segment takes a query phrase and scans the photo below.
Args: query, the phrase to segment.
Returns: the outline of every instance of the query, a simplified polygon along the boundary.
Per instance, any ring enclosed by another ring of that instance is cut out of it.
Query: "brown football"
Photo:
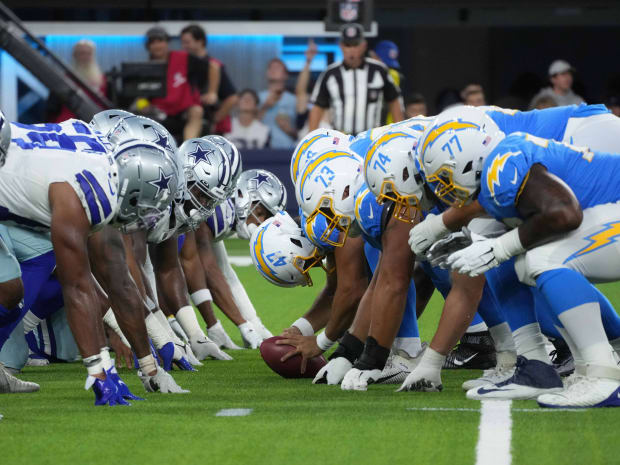
[[[318,372],[327,362],[325,358],[321,355],[308,360],[305,374],[300,373],[302,357],[299,354],[283,362],[279,360],[289,352],[295,348],[290,345],[277,345],[276,341],[286,338],[279,336],[274,336],[263,341],[260,346],[260,352],[262,357],[268,366],[276,373],[285,378],[314,378]]]

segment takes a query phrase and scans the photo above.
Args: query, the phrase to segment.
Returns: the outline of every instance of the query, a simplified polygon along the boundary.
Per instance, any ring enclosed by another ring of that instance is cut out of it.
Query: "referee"
[[[364,38],[362,25],[355,23],[350,23],[342,26],[340,46],[343,54],[343,61],[332,64],[320,75],[315,85],[311,98],[313,105],[309,115],[309,132],[317,128],[325,110],[330,109],[334,128],[348,134],[356,134],[365,130],[382,125],[381,118],[383,107],[386,103],[395,123],[404,119],[403,115],[399,88],[394,82],[385,65],[379,61],[364,56],[368,45]]]

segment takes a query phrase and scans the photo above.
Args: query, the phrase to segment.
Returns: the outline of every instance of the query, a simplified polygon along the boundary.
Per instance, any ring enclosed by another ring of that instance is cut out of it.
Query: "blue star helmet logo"
[[[169,184],[171,179],[173,175],[166,176],[161,167],[159,167],[159,179],[148,181],[148,184],[150,184],[158,189],[155,197],[159,196],[160,192],[164,190],[170,190]]]
[[[188,156],[192,157],[195,165],[200,161],[205,161],[210,165],[211,163],[207,156],[214,151],[210,149],[204,149],[200,144],[196,144],[196,149],[192,152],[188,153]]]
[[[160,133],[154,128],[152,128],[155,133],[157,139],[153,141],[156,144],[166,149],[170,149],[172,148],[169,141],[169,137],[166,135]]]
[[[254,177],[250,180],[255,181],[256,185],[256,189],[260,187],[262,183],[266,183],[270,184],[270,180],[269,176],[266,175],[261,173],[259,173]]]

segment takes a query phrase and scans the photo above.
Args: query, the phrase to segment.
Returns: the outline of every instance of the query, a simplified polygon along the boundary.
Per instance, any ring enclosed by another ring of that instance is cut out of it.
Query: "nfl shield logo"
[[[359,5],[360,4],[346,1],[339,4],[339,14],[342,21],[348,22],[352,22],[357,20],[359,16]]]

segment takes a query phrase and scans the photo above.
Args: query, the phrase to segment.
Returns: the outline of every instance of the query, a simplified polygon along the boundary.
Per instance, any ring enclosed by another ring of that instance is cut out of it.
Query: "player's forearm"
[[[475,201],[470,204],[459,208],[454,208],[452,207],[443,212],[442,219],[445,226],[452,231],[458,231],[463,227],[468,225],[470,221],[477,217],[487,214],[478,201]]]
[[[177,260],[177,266],[162,270],[155,270],[156,280],[157,285],[162,297],[165,301],[168,308],[174,312],[183,307],[189,305],[187,294],[187,289],[183,273]]]
[[[215,303],[229,319],[238,326],[246,321],[242,316],[235,302],[229,285],[224,276],[215,263],[214,266],[209,267],[209,273],[207,278],[209,288],[212,294]]]
[[[325,330],[326,335],[330,340],[334,341],[341,337],[344,333],[351,325],[360,302],[363,296],[364,291],[367,286],[365,282],[354,282],[344,287],[340,286],[333,298],[331,312],[331,316]]]
[[[401,323],[405,308],[410,279],[408,273],[400,273],[382,272],[377,269],[378,277],[375,290],[373,293],[371,304],[371,321],[369,335],[375,338],[379,345],[387,348],[391,347],[393,343]]]
[[[315,299],[311,307],[303,316],[311,324],[313,329],[315,332],[325,327],[330,319],[331,311],[334,295],[328,287],[324,287]]]

